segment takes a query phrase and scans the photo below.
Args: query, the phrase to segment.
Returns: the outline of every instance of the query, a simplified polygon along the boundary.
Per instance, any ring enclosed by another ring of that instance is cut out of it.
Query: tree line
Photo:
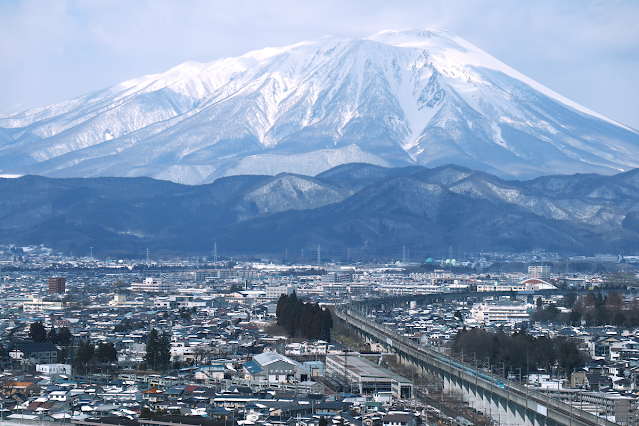
[[[88,339],[78,339],[77,341],[66,325],[57,331],[53,325],[47,333],[42,321],[36,321],[30,325],[28,333],[29,337],[35,342],[50,342],[60,347],[58,353],[57,362],[64,363],[70,363],[76,367],[83,366],[83,367],[94,366],[98,364],[106,364],[117,361],[117,350],[112,342],[99,342],[97,346]]]
[[[332,315],[329,309],[323,309],[317,304],[305,303],[294,293],[289,296],[285,294],[281,295],[278,301],[276,312],[277,320],[277,324],[285,328],[289,337],[303,337],[309,339],[320,339],[330,342],[330,331],[333,326],[333,322]]]
[[[53,325],[48,333],[41,321],[36,321],[29,326],[28,336],[35,342],[44,342],[49,341],[54,344],[68,345],[73,339],[73,337],[68,327],[62,327],[58,332]]]
[[[605,295],[600,292],[590,291],[586,294],[578,297],[572,292],[567,293],[560,304],[572,310],[568,313],[562,313],[554,302],[544,307],[541,297],[536,299],[536,308],[533,314],[534,321],[543,322],[547,321],[562,322],[572,326],[579,326],[583,323],[587,326],[601,326],[606,325],[639,327],[639,300],[634,297],[628,300],[618,293],[613,291]]]
[[[572,372],[580,369],[585,365],[586,359],[578,349],[576,342],[570,339],[561,337],[553,338],[544,336],[536,337],[530,335],[523,328],[511,335],[506,334],[502,331],[496,333],[476,328],[468,330],[464,327],[456,336],[453,343],[453,351],[460,355],[463,351],[465,362],[472,363],[476,359],[479,365],[489,362],[491,366],[496,367],[495,371],[506,376],[509,371],[519,375],[520,369],[522,375],[541,370],[549,372],[557,365],[560,371],[570,378]]]
[[[56,330],[53,325],[48,333],[41,320],[30,324],[28,335],[35,342],[50,342],[61,347],[58,353],[58,363],[70,363],[75,367],[96,367],[117,361],[117,350],[112,342],[100,342],[96,345],[88,339],[76,339],[66,326]],[[144,364],[141,368],[165,371],[170,367],[171,355],[171,341],[170,334],[165,331],[161,334],[154,328],[148,333],[145,349]],[[192,313],[186,310],[182,314]],[[0,348],[0,355],[4,349]]]
[[[604,295],[590,291],[587,295],[579,297],[573,304],[569,322],[576,325],[580,325],[582,321],[589,326],[607,325],[608,324],[618,326],[629,326],[634,327],[639,326],[639,302],[636,297],[628,301],[621,295],[616,292],[611,292],[607,295]]]

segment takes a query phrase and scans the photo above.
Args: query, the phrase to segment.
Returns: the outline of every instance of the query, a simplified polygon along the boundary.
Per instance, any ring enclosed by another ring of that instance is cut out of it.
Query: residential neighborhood
[[[6,419],[94,424],[115,419],[141,422],[146,418],[163,417],[184,425],[196,418],[245,424],[317,424],[325,422],[379,426],[411,425],[436,419],[445,424],[489,422],[484,415],[463,407],[455,395],[446,393],[442,380],[402,366],[395,355],[378,342],[362,339],[337,322],[318,339],[304,335],[320,329],[300,325],[322,320],[337,306],[385,298],[445,294],[458,296],[434,303],[411,302],[407,308],[368,309],[367,319],[431,349],[569,403],[596,415],[623,423],[636,411],[639,380],[639,328],[632,325],[635,299],[631,285],[598,299],[611,277],[600,274],[555,274],[547,267],[532,267],[525,273],[474,273],[457,269],[444,261],[421,273],[408,265],[293,265],[253,262],[222,262],[202,268],[198,263],[134,264],[119,262],[100,264],[90,259],[75,260],[60,271],[60,264],[34,255],[32,265],[42,261],[44,267],[3,271],[0,325],[2,416]],[[465,336],[480,332],[503,340],[525,336],[531,342],[571,342],[580,357],[569,372],[559,350],[546,364],[530,352],[527,365],[508,360],[494,350],[482,359]],[[597,304],[626,317],[620,324],[616,315],[605,325]],[[285,309],[305,309],[307,318],[283,313]]]

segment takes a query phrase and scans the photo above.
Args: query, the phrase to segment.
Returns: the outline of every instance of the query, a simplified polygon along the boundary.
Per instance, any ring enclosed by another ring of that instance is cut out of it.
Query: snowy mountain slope
[[[142,77],[82,97],[0,118],[0,174],[39,174],[56,177],[117,176],[147,176],[190,184],[214,181],[217,177],[242,174],[274,174],[285,172],[315,175],[343,163],[361,162],[385,166],[458,164],[505,177],[531,177],[552,173],[594,172],[608,174],[639,167],[639,133],[593,112],[557,94],[526,77],[457,36],[447,32],[419,30],[413,31],[384,31],[365,39],[320,38],[281,48],[268,48],[204,64],[188,62],[161,74]]]

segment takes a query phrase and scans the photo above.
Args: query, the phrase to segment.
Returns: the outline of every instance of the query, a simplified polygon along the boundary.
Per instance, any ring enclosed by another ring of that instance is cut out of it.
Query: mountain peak
[[[389,167],[414,165],[437,166],[452,163],[493,173],[505,178],[530,177],[553,173],[613,173],[639,167],[639,133],[593,112],[542,86],[451,32],[426,29],[400,31],[384,30],[362,40],[328,36],[281,47],[271,47],[207,63],[187,62],[162,73],[131,79],[116,86],[60,103],[0,118],[0,174],[39,174],[56,177],[111,176],[146,176],[186,183],[210,182],[219,177],[242,173],[275,174],[282,172],[317,174],[337,165],[359,162]]]
[[[465,41],[452,32],[432,29],[420,29],[398,30],[391,30],[389,29],[380,31],[369,36],[366,39],[380,42],[386,44],[397,46],[411,46],[416,45],[424,47],[430,44],[435,45],[436,43],[447,42],[460,44],[459,41]]]

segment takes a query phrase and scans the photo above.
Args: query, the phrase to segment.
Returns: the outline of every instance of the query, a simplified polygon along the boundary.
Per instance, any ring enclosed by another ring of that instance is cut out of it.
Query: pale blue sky
[[[161,72],[188,60],[206,62],[270,46],[279,46],[325,35],[363,37],[383,29],[433,28],[452,31],[516,69],[561,94],[595,111],[639,130],[639,1],[480,1],[378,1],[372,0],[272,1],[152,0],[143,1],[117,0],[66,1],[48,0],[18,1],[0,0],[0,110],[18,109],[49,104],[109,86],[134,77]]]

